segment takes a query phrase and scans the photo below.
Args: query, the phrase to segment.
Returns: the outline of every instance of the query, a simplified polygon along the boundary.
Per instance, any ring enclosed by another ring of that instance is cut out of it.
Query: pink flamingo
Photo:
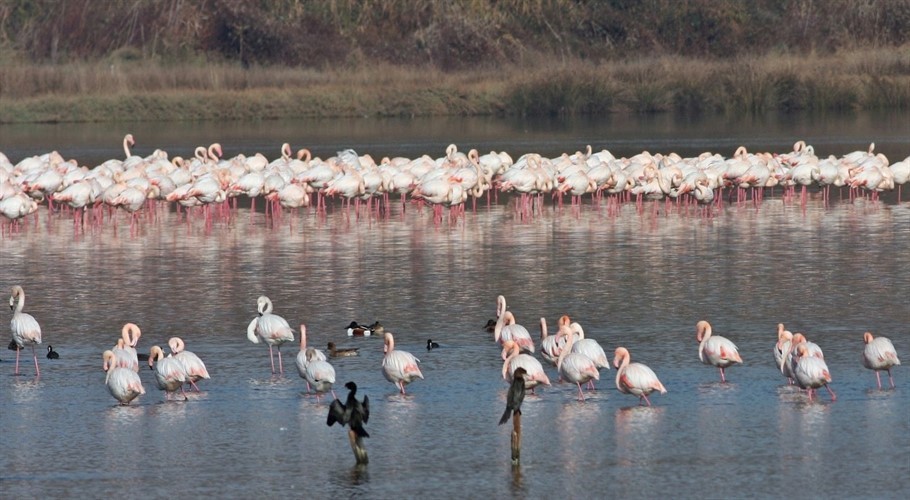
[[[742,359],[735,344],[727,338],[717,335],[712,335],[712,327],[706,320],[700,320],[696,326],[696,339],[699,343],[699,358],[702,363],[718,367],[720,371],[721,381],[725,383],[725,368],[729,367],[737,363],[742,363]]]
[[[785,329],[783,323],[778,323],[778,340],[773,351],[776,365],[781,366],[785,357],[789,351],[793,337],[793,333]],[[792,378],[788,377],[788,383],[793,384]]]
[[[316,396],[317,404],[319,399],[319,394],[330,391],[335,399],[338,399],[333,389],[333,385],[336,379],[334,367],[325,359],[318,359],[317,349],[310,347],[305,350],[307,362],[304,372],[304,376],[309,390],[309,386],[312,386]]]
[[[264,295],[257,298],[258,316],[252,320],[248,326],[247,333],[248,340],[257,344],[262,341],[269,345],[272,374],[276,373],[274,365],[273,345],[278,352],[279,366],[278,374],[283,374],[283,364],[280,349],[281,345],[294,340],[293,332],[288,323],[283,317],[272,313],[273,305],[270,299]]]
[[[872,332],[864,332],[864,339],[865,347],[863,353],[863,365],[867,368],[875,371],[878,387],[881,390],[880,371],[885,369],[888,373],[891,387],[895,387],[890,368],[901,364],[894,347],[890,339],[883,337],[873,337]]]
[[[305,324],[300,324],[300,350],[296,357],[296,367],[301,378],[304,378],[307,388],[307,393],[310,393],[310,383],[307,377],[307,366],[311,360],[315,360],[326,361],[326,357],[323,351],[311,348],[313,352],[308,354],[306,328]]]
[[[383,373],[386,379],[399,387],[401,394],[405,394],[405,390],[404,386],[419,378],[424,379],[418,364],[420,360],[408,352],[394,349],[394,339],[392,333],[386,332],[384,336],[384,356],[382,362]]]
[[[616,386],[619,391],[626,394],[631,394],[639,397],[640,401],[644,400],[648,406],[652,405],[647,395],[656,390],[665,395],[667,391],[654,372],[646,365],[639,363],[630,363],[632,357],[625,347],[618,347],[615,351],[613,364],[617,369]]]
[[[130,369],[113,365],[114,353],[110,350],[103,352],[104,363],[102,368],[107,372],[105,380],[106,385],[111,395],[120,402],[121,405],[127,405],[139,395],[146,394],[138,373]]]
[[[157,385],[159,389],[165,391],[165,401],[169,400],[172,392],[176,392],[178,388],[186,401],[188,399],[183,389],[183,386],[187,380],[187,374],[183,364],[171,355],[165,356],[163,350],[157,345],[151,348],[148,362],[149,368],[154,368],[156,381]]]
[[[533,390],[538,384],[551,385],[550,381],[541,364],[537,359],[530,355],[521,353],[520,348],[512,339],[503,344],[502,356],[504,360],[502,371],[503,379],[511,383],[513,379],[514,372],[520,367],[525,369],[526,373],[524,378],[525,384],[525,388]]]
[[[545,360],[554,365],[557,363],[558,358],[561,348],[557,342],[557,337],[548,335],[546,319],[542,316],[540,321],[541,327],[541,346],[540,351]],[[567,318],[569,316],[563,316]]]
[[[513,340],[518,344],[520,348],[530,353],[534,353],[534,345],[533,340],[529,332],[524,326],[517,324],[513,313],[507,310],[506,301],[505,297],[501,295],[497,297],[497,320],[494,329],[494,340],[502,345],[507,340]]]
[[[832,389],[828,385],[832,380],[828,367],[823,359],[811,355],[808,346],[804,343],[799,343],[796,350],[797,354],[795,358],[794,379],[799,387],[808,391],[810,400],[812,399],[817,388],[824,386],[830,394],[832,401],[836,400],[836,396]]]
[[[575,342],[574,335],[569,326],[562,326],[557,334],[557,338],[562,337],[566,337],[566,344],[562,349],[557,360],[557,368],[562,379],[576,384],[578,388],[579,400],[584,402],[585,398],[580,384],[600,379],[599,371],[594,361],[583,354],[576,352],[572,352],[573,343]]]
[[[210,376],[205,365],[202,361],[195,353],[185,350],[185,345],[183,340],[179,337],[170,337],[168,344],[174,357],[182,364],[186,372],[186,380],[197,392],[201,392],[195,382],[203,379],[210,379]]]
[[[14,312],[10,323],[13,340],[19,348],[16,351],[16,363],[15,374],[19,375],[19,358],[20,350],[27,345],[31,345],[36,371],[36,376],[40,378],[40,371],[35,350],[35,346],[41,343],[42,339],[42,334],[40,326],[36,319],[32,315],[23,312],[25,297],[23,288],[19,285],[12,286],[12,292],[9,301],[10,307]]]

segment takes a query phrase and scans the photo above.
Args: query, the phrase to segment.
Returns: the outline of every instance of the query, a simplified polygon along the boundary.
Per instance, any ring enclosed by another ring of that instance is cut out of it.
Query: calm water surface
[[[907,361],[910,323],[910,204],[835,201],[828,209],[814,198],[805,210],[769,195],[761,205],[729,205],[709,219],[695,212],[625,206],[618,214],[588,203],[579,211],[547,207],[532,220],[517,220],[509,198],[435,225],[430,210],[394,210],[388,218],[346,215],[334,206],[324,218],[307,211],[275,222],[245,208],[209,229],[165,210],[131,236],[125,219],[75,237],[69,218],[40,212],[37,226],[0,239],[4,291],[21,282],[27,291],[26,311],[35,316],[62,359],[40,359],[43,375],[37,380],[29,363],[14,377],[13,351],[0,351],[0,489],[5,497],[199,496],[406,497],[587,498],[607,495],[700,497],[781,496],[798,484],[804,496],[904,498],[910,495],[910,377],[901,366],[894,370],[898,389],[877,390],[873,373],[860,365],[863,331],[889,336]],[[481,326],[493,315],[498,294],[506,296],[516,317],[536,335],[539,318],[569,314],[609,351],[622,344],[657,373],[669,391],[648,408],[614,389],[614,371],[604,372],[595,392],[584,404],[575,400],[575,386],[555,383],[524,402],[522,465],[510,466],[509,427],[495,425],[506,403],[499,350]],[[291,324],[307,323],[309,344],[322,348],[327,341],[362,348],[360,357],[333,360],[339,384],[353,379],[372,402],[368,467],[356,468],[344,431],[324,425],[328,405],[308,396],[292,362],[298,346],[285,346],[285,376],[270,375],[267,347],[248,343],[245,333],[259,295],[268,295]],[[105,388],[100,353],[113,345],[124,322],[142,326],[142,352],[178,334],[205,361],[212,376],[188,402],[165,402],[149,370],[140,372],[147,392],[129,407],[118,407]],[[812,401],[788,387],[774,365],[772,353],[778,322],[822,345],[839,399]],[[382,341],[376,338],[346,338],[346,323],[378,320],[396,334],[396,346],[420,357],[426,380],[414,382],[403,397],[381,376]],[[737,342],[746,364],[729,369],[727,384],[719,384],[717,371],[698,362],[694,324],[709,318],[716,332]],[[561,149],[573,150],[587,139],[575,138]],[[443,345],[427,353],[427,337]]]

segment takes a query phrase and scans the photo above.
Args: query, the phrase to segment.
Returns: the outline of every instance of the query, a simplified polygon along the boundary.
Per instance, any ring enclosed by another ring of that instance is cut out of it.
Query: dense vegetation
[[[621,111],[818,109],[910,107],[910,0],[452,0],[271,0],[105,0],[0,0],[0,121],[96,120],[125,113],[141,119],[316,115],[488,113],[588,113]]]

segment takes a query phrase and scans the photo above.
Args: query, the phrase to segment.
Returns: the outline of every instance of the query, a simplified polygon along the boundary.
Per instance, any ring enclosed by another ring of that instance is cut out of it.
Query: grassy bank
[[[891,49],[859,50],[832,55],[792,56],[770,55],[755,58],[707,59],[668,56],[630,61],[594,63],[577,59],[556,61],[547,58],[499,68],[454,71],[383,64],[326,70],[220,64],[203,66],[184,64],[167,66],[141,59],[59,65],[9,64],[0,75],[0,122],[90,122],[120,120],[174,120],[267,119],[305,117],[515,114],[519,115],[691,111],[739,113],[784,110],[830,110],[891,108],[910,109],[910,45]]]

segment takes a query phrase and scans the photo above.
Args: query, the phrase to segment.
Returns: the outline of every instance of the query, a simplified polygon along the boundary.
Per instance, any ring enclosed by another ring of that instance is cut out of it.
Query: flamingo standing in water
[[[820,347],[816,344],[807,340],[804,334],[800,333],[795,333],[788,346],[785,342],[786,353],[782,358],[780,367],[782,374],[792,380],[795,380],[795,370],[799,355],[795,355],[800,344],[806,344],[808,355],[814,357],[824,360],[824,356]]]
[[[27,345],[31,346],[36,370],[36,376],[40,376],[40,371],[35,350],[35,346],[41,343],[42,339],[42,334],[40,326],[36,319],[32,315],[23,312],[25,297],[23,288],[18,285],[13,286],[9,302],[13,315],[10,324],[13,340],[17,346],[16,353],[16,363],[15,374],[18,375],[19,371],[19,353]]]
[[[702,363],[718,367],[720,371],[721,381],[725,383],[725,368],[733,365],[737,363],[742,363],[742,359],[735,344],[727,338],[717,335],[712,335],[712,327],[706,320],[700,320],[696,326],[696,339],[699,343],[699,358]]]
[[[796,350],[797,356],[794,356],[795,364],[793,369],[794,379],[799,387],[808,391],[809,399],[813,399],[816,389],[823,386],[828,390],[832,400],[836,400],[836,396],[832,389],[828,385],[832,380],[830,373],[824,359],[811,355],[808,346],[804,343],[799,343]]]
[[[296,357],[296,367],[301,378],[304,378],[307,386],[307,393],[310,393],[310,382],[308,377],[307,379],[307,367],[310,361],[313,360],[326,361],[326,357],[323,351],[311,348],[313,352],[308,354],[306,328],[305,324],[300,324],[300,350]]]
[[[523,368],[526,373],[524,377],[525,384],[525,388],[533,390],[538,384],[551,385],[550,381],[541,364],[537,359],[530,355],[521,353],[520,348],[512,339],[503,344],[502,356],[504,360],[502,371],[502,378],[511,383],[513,379],[515,371],[519,368]]]
[[[187,374],[183,364],[171,355],[165,356],[163,350],[157,345],[151,348],[148,362],[149,368],[154,368],[156,381],[157,385],[159,389],[165,391],[165,401],[169,400],[171,393],[175,392],[179,389],[183,395],[185,401],[188,399],[183,389],[183,386],[187,380]]]
[[[613,365],[617,368],[616,387],[622,393],[638,396],[641,404],[642,399],[650,406],[652,405],[647,395],[656,390],[665,395],[667,391],[654,372],[646,365],[639,363],[630,363],[632,357],[625,347],[618,347],[615,351]]]
[[[609,370],[610,364],[603,349],[596,340],[585,337],[584,330],[578,322],[571,322],[568,326],[576,339],[571,347],[572,352],[583,354],[590,359],[598,369],[605,368]],[[593,380],[588,380],[589,389],[594,390],[594,385]]]
[[[511,312],[507,310],[506,299],[501,295],[497,297],[497,319],[494,328],[494,340],[501,344],[508,340],[513,340],[518,344],[520,348],[530,353],[534,353],[534,344],[530,334],[524,326],[517,324],[514,316]]]
[[[106,372],[105,382],[108,390],[113,397],[119,401],[121,405],[127,405],[139,395],[146,394],[138,373],[129,368],[126,368],[113,365],[114,357],[114,353],[110,350],[103,352],[103,357],[104,361],[103,368]]]
[[[307,363],[303,374],[308,386],[312,386],[315,392],[317,403],[318,403],[319,394],[331,391],[333,398],[337,398],[333,389],[333,385],[336,379],[334,367],[325,359],[318,359],[317,349],[310,347],[305,349],[305,355],[307,359]]]
[[[867,368],[875,371],[878,387],[881,390],[880,371],[884,370],[888,372],[891,388],[895,387],[890,368],[901,364],[894,347],[890,339],[883,337],[873,337],[872,332],[864,332],[864,339],[865,347],[863,353],[863,365]]]
[[[278,374],[283,374],[283,364],[280,349],[281,345],[294,340],[293,332],[288,323],[283,317],[272,313],[273,305],[270,299],[264,295],[257,298],[258,316],[252,320],[248,326],[247,336],[250,341],[257,344],[262,341],[269,345],[272,374],[276,373],[274,365],[273,345],[278,352],[279,366]]]
[[[556,366],[561,347],[558,345],[556,336],[552,336],[548,335],[546,319],[547,318],[541,317],[540,323],[541,327],[541,344],[540,351],[545,360]],[[563,316],[567,318],[569,316]]]
[[[585,398],[581,386],[582,383],[587,383],[600,378],[598,367],[592,360],[583,354],[572,351],[575,336],[571,329],[568,325],[563,325],[557,334],[557,338],[562,337],[566,337],[566,342],[561,351],[557,360],[557,368],[562,379],[576,384],[578,388],[579,400],[584,402]]]
[[[113,362],[114,366],[131,369],[138,373],[139,371],[139,362],[138,353],[135,347],[138,343],[138,341],[141,336],[141,331],[137,325],[132,323],[126,323],[122,328],[121,335],[112,351],[114,355]]]
[[[210,379],[210,376],[205,365],[199,357],[193,352],[185,350],[185,345],[183,340],[179,337],[173,337],[169,339],[168,344],[174,357],[182,364],[186,372],[186,380],[197,392],[201,392],[195,382],[201,379]]]
[[[789,351],[793,337],[792,331],[786,330],[783,323],[778,323],[778,340],[773,351],[776,366],[781,366],[785,357]],[[793,384],[792,378],[788,378],[788,383]]]
[[[399,387],[401,394],[405,394],[405,386],[418,378],[424,379],[418,364],[420,360],[408,352],[394,349],[394,339],[392,333],[386,332],[384,336],[384,356],[382,362],[383,373],[386,379]]]

